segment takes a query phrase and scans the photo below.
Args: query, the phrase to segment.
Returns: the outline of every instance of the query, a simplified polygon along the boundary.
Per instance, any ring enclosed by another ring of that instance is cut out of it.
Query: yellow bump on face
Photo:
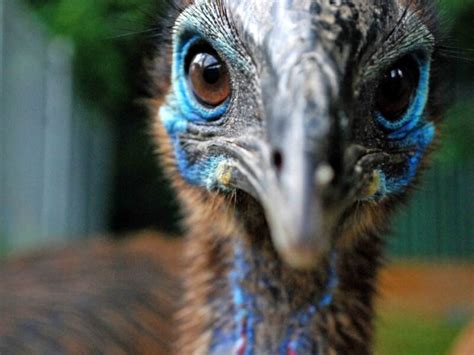
[[[217,181],[221,186],[225,187],[229,187],[232,179],[232,166],[227,162],[221,162],[218,166],[216,172]]]
[[[369,198],[373,196],[379,191],[381,183],[381,178],[380,171],[375,170],[373,173],[371,181],[366,190],[366,198]]]

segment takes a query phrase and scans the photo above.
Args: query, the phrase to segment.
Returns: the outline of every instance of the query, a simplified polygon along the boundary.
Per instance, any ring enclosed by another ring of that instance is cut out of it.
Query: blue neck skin
[[[232,268],[228,274],[229,290],[231,294],[232,305],[221,313],[228,312],[228,308],[233,310],[231,327],[220,327],[214,330],[210,354],[225,354],[248,355],[257,353],[255,346],[256,334],[256,327],[260,325],[265,326],[256,304],[257,295],[251,293],[244,285],[246,280],[250,280],[252,271],[249,260],[241,243],[235,242],[240,244],[235,247]],[[284,335],[279,346],[279,353],[283,355],[295,355],[299,353],[315,353],[317,346],[313,334],[309,334],[309,328],[319,311],[329,306],[333,301],[333,293],[339,282],[336,270],[337,256],[333,252],[329,266],[329,276],[321,297],[310,302],[289,317],[286,323]],[[262,278],[263,285],[269,284]]]

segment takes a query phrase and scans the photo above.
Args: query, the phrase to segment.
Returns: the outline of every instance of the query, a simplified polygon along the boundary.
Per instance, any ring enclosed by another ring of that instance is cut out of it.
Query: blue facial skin
[[[381,179],[380,189],[376,195],[371,199],[379,200],[391,194],[404,192],[416,176],[418,168],[427,149],[432,142],[435,136],[435,129],[434,124],[423,119],[425,107],[428,99],[429,89],[430,63],[429,58],[422,56],[416,56],[415,58],[419,66],[420,74],[419,83],[414,100],[406,113],[398,121],[394,122],[388,120],[379,113],[375,113],[375,118],[377,122],[387,133],[387,138],[400,149],[409,148],[413,150],[414,154],[408,158],[406,168],[402,175],[398,176],[390,176],[383,171],[379,171]]]
[[[180,135],[186,132],[188,127],[189,122],[198,124],[213,121],[218,119],[227,111],[229,104],[229,100],[215,108],[206,107],[199,103],[190,89],[188,83],[185,65],[186,57],[191,47],[201,40],[201,36],[194,36],[184,42],[177,40],[174,50],[172,82],[173,82],[173,89],[171,94],[167,98],[167,104],[160,109],[160,116],[163,124],[174,145],[178,168],[182,176],[189,184],[197,186],[205,187],[209,189],[215,187],[215,173],[218,165],[226,159],[221,156],[209,157],[204,160],[191,161],[182,147],[180,140]]]
[[[227,31],[221,31],[218,26],[207,26],[215,16],[215,12],[209,11],[208,7],[196,4],[184,11],[176,21],[173,38],[172,92],[168,95],[166,103],[160,110],[160,116],[163,124],[174,146],[179,172],[188,184],[196,186],[204,187],[210,190],[217,188],[227,192],[228,187],[220,186],[216,172],[217,167],[222,163],[229,160],[223,156],[208,156],[204,154],[199,157],[190,156],[182,147],[182,136],[188,129],[189,124],[207,124],[218,120],[224,115],[231,105],[231,98],[216,108],[207,107],[199,103],[189,85],[185,67],[186,59],[190,49],[196,44],[201,41],[209,43],[221,56],[232,62],[232,69],[245,72],[251,66],[247,59],[235,49],[240,47],[235,44],[238,39],[231,33]],[[210,22],[200,22],[205,19]],[[214,20],[221,21],[222,17]]]

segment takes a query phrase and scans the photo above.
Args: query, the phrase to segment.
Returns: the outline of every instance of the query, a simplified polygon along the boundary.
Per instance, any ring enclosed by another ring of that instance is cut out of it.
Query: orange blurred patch
[[[383,270],[380,276],[378,305],[381,310],[394,309],[407,312],[414,311],[423,314],[437,316],[442,316],[454,311],[474,315],[474,264],[452,264],[404,263],[398,263]]]

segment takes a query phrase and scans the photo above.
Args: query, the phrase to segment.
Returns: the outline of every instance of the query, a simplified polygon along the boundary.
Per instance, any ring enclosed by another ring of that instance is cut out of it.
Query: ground
[[[466,349],[467,345],[474,334],[474,325],[468,326],[470,320],[474,318],[474,264],[462,264],[398,262],[386,268],[381,275],[380,286],[380,293],[378,301],[379,316],[377,320],[377,346],[376,355],[433,355],[437,354],[470,355],[474,354],[474,348]]]

